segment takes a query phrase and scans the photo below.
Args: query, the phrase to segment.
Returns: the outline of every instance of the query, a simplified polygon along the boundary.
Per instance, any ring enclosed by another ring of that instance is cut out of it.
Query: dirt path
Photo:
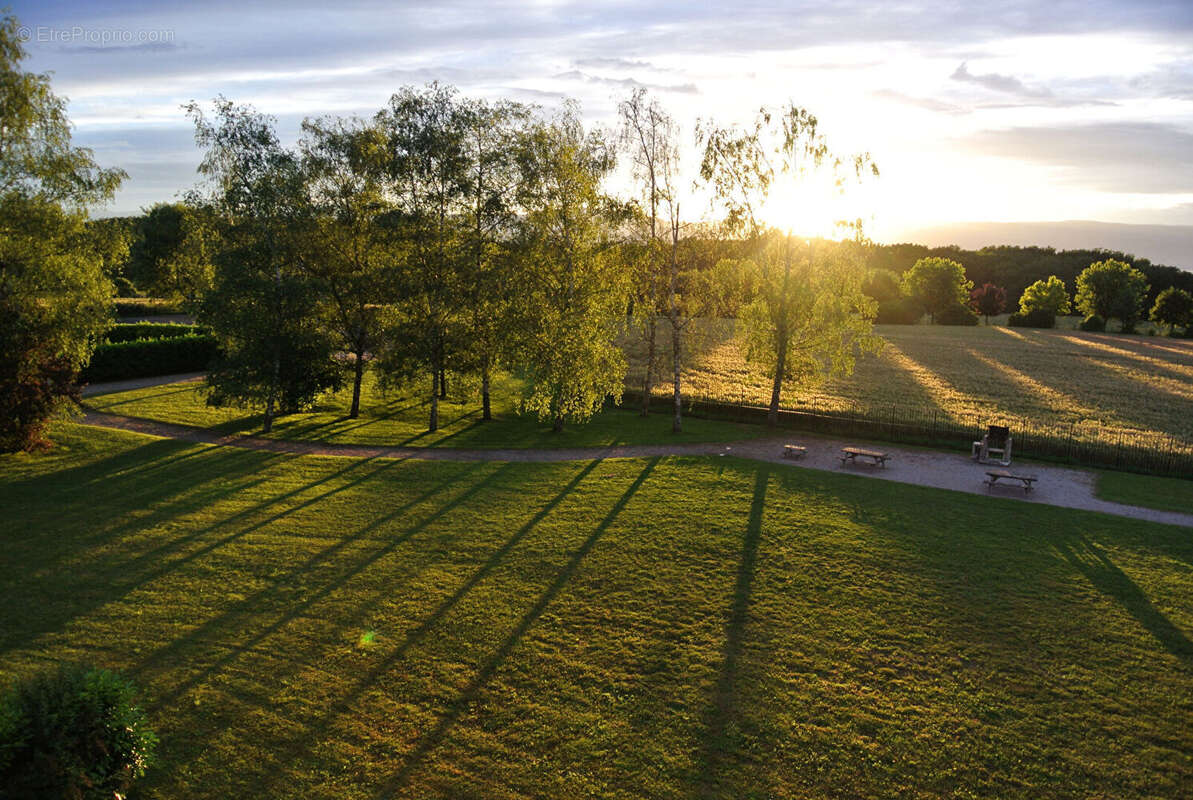
[[[731,443],[692,443],[560,449],[470,449],[411,447],[386,447],[279,440],[250,435],[225,435],[205,429],[90,411],[85,412],[83,424],[118,429],[185,441],[301,455],[393,458],[444,461],[552,462],[612,458],[637,458],[672,455],[733,456],[788,465],[800,468],[856,474],[884,480],[978,494],[987,493],[983,482],[987,468],[962,455],[877,444],[869,445],[892,456],[886,467],[842,466],[838,457],[841,447],[866,443],[790,432],[782,437]],[[994,487],[995,494],[1022,501],[1101,512],[1129,518],[1193,527],[1193,514],[1162,511],[1099,500],[1094,494],[1094,475],[1088,471],[1054,466],[1034,465],[1013,468],[1038,477],[1037,488],[1030,495],[1015,487]],[[783,445],[795,442],[808,446],[807,456],[798,460],[783,459]]]

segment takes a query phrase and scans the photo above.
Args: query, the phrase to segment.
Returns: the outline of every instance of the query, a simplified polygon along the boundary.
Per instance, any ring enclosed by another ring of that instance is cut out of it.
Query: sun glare
[[[851,237],[854,232],[841,224],[862,218],[865,225],[869,224],[870,211],[866,206],[863,187],[847,187],[844,192],[837,188],[829,176],[811,175],[799,180],[781,179],[774,184],[762,211],[761,217],[768,225],[804,238],[819,238],[839,240]]]

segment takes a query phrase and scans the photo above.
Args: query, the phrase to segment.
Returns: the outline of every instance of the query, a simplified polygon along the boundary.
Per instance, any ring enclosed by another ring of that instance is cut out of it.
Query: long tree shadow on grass
[[[373,796],[378,800],[391,797],[406,785],[416,770],[443,740],[464,711],[474,702],[532,626],[538,620],[574,574],[583,560],[647,479],[661,459],[657,456],[648,462],[640,473],[584,542],[578,547],[554,580],[521,619],[501,645],[449,707],[434,727],[419,739],[400,769],[380,786]]]
[[[318,722],[308,724],[300,742],[286,742],[286,752],[303,752],[306,758],[314,758],[312,748],[327,735],[329,729],[339,716],[347,712],[355,701],[372,688],[376,681],[394,669],[414,646],[424,639],[446,615],[494,570],[516,546],[590,475],[601,461],[595,460],[589,462],[553,497],[538,510],[533,517],[516,530],[474,573],[409,631],[394,650],[359,679],[327,709]]]
[[[402,514],[431,498],[485,466],[481,461],[466,466],[447,481],[436,485],[414,498],[372,520],[349,536],[340,538],[264,588],[244,598],[182,637],[177,638],[142,661],[135,673],[151,670],[156,664],[172,661],[178,652],[192,646],[218,641],[217,633],[225,633],[240,620],[250,622],[260,615],[262,606],[323,564],[330,562],[337,555]],[[505,462],[455,497],[436,508],[434,512],[401,533],[388,538],[385,544],[351,565],[296,604],[288,605],[284,614],[246,639],[236,638],[237,646],[160,697],[158,702],[170,702],[224,667],[241,654],[247,652],[340,588],[353,577],[362,573],[418,533],[495,482],[511,465]],[[323,498],[312,498],[305,506]],[[355,483],[366,480],[370,475],[359,478]]]
[[[1193,642],[1156,607],[1137,584],[1105,555],[1102,549],[1083,535],[1078,534],[1055,541],[1054,546],[1067,563],[1077,570],[1097,589],[1116,601],[1151,634],[1164,649],[1187,665],[1193,665]]]
[[[700,797],[716,797],[721,784],[721,775],[728,760],[736,750],[738,743],[732,732],[738,728],[741,712],[739,702],[738,672],[741,659],[754,579],[771,467],[764,464],[757,469],[750,512],[742,543],[742,551],[725,629],[725,640],[721,655],[721,661],[709,706],[704,715],[702,741],[697,761],[697,786]]]

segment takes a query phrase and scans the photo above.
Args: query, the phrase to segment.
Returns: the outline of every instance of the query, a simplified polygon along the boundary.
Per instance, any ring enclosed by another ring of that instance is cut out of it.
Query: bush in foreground
[[[1106,328],[1106,322],[1104,318],[1095,314],[1091,314],[1083,319],[1079,324],[1079,330],[1087,332],[1104,332]]]
[[[108,800],[122,796],[150,764],[157,739],[134,700],[135,690],[131,682],[110,671],[70,666],[39,675],[13,686],[0,702],[0,796],[17,800],[40,798],[77,798],[81,800]]]

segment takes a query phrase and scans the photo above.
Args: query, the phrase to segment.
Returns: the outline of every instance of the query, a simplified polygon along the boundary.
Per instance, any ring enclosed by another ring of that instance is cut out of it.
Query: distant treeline
[[[1024,289],[1036,281],[1055,275],[1061,278],[1072,293],[1078,275],[1092,263],[1111,259],[1125,262],[1142,271],[1150,283],[1145,307],[1150,308],[1158,294],[1170,286],[1193,292],[1193,273],[1176,267],[1151,264],[1150,260],[1115,251],[1096,249],[1066,250],[1059,251],[1049,247],[991,246],[975,251],[952,246],[934,247],[908,243],[889,245],[874,245],[869,254],[867,266],[871,269],[884,269],[900,274],[911,268],[917,260],[928,257],[947,258],[962,263],[969,279],[978,287],[988,282],[1006,289],[1009,308],[1015,308]]]
[[[868,250],[866,268],[887,270],[902,275],[919,259],[930,257],[948,258],[963,264],[969,280],[977,287],[989,282],[1006,290],[1008,308],[1015,308],[1024,289],[1036,281],[1056,274],[1073,292],[1078,274],[1092,263],[1112,259],[1130,264],[1145,274],[1149,284],[1146,307],[1150,308],[1158,294],[1170,286],[1193,292],[1193,272],[1170,266],[1154,264],[1148,259],[1116,251],[1100,249],[1058,250],[1051,247],[998,245],[970,251],[956,246],[930,247],[909,242],[889,245],[872,245]],[[161,239],[171,239],[171,231],[155,230],[147,240],[144,225],[145,215],[97,219],[88,224],[112,236],[123,237],[130,244],[125,263],[111,265],[111,273],[128,293],[135,287],[144,290],[154,281],[155,258],[162,247]],[[743,257],[745,252],[723,241],[717,249],[710,241],[710,249],[729,257]],[[166,250],[175,242],[165,243]]]

